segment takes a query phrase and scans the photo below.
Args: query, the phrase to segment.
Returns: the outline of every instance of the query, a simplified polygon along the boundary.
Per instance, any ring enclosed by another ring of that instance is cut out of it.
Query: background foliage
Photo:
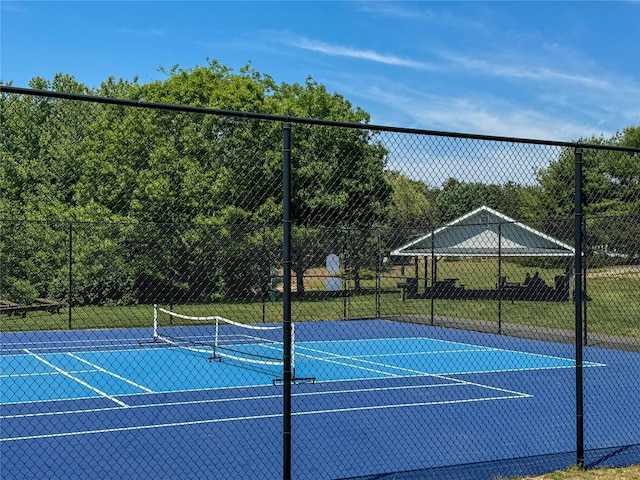
[[[73,258],[74,289],[72,297],[75,304],[135,303],[151,300],[145,292],[161,292],[161,297],[197,300],[264,295],[273,279],[269,271],[281,261],[282,132],[280,123],[238,117],[143,109],[26,95],[0,95],[0,216],[3,231],[0,240],[4,263],[0,291],[16,302],[30,302],[37,297],[67,298],[68,256]],[[338,248],[347,262],[356,289],[360,288],[360,272],[376,269],[378,248],[387,251],[407,240],[416,230],[446,223],[484,204],[520,220],[570,218],[573,212],[573,150],[563,149],[554,161],[537,172],[535,184],[468,182],[451,177],[436,187],[390,166],[390,139],[372,130],[295,124],[293,152],[294,269],[298,294],[304,294],[304,273],[323,262],[327,252]],[[281,84],[247,66],[235,73],[215,60],[189,70],[177,66],[165,71],[166,79],[145,84],[109,78],[96,88],[86,87],[67,74],[57,74],[52,81],[34,77],[31,88],[143,101],[368,124],[369,114],[309,78],[302,84]],[[605,254],[609,262],[637,262],[640,249],[640,161],[624,152],[586,150],[584,155],[586,224],[594,254]],[[629,127],[610,138],[583,139],[588,143],[640,147],[640,126]]]

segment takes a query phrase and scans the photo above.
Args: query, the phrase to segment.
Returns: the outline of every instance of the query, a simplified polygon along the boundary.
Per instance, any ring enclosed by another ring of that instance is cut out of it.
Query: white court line
[[[494,351],[499,351],[518,354],[520,355],[533,356],[557,360],[573,361],[575,364],[575,359],[571,358],[525,351],[486,346],[461,342],[456,342],[426,337],[415,337],[418,338],[422,338],[443,343],[448,343],[473,347],[481,347],[482,349],[486,349]],[[584,366],[598,366],[596,367],[606,366],[606,364],[584,361]],[[561,366],[546,367],[551,369],[556,368],[565,368],[565,366],[559,365]],[[570,367],[576,367],[574,365]],[[521,370],[527,370],[526,368]]]
[[[377,370],[366,366],[352,365],[354,364],[339,361],[326,357],[313,356],[306,353],[301,353],[297,350],[296,354],[298,358],[302,356],[310,359],[323,361],[338,365],[346,366],[351,368],[384,375],[384,378],[403,378],[409,375],[396,374],[382,370]],[[319,350],[312,349],[308,347],[304,347],[308,351],[313,351],[319,354],[329,355],[334,358],[352,360],[359,358],[357,357],[345,356]],[[376,363],[364,360],[361,362],[374,365]],[[379,364],[376,366],[388,367],[392,367],[386,364]],[[419,373],[420,376],[425,375],[424,371]],[[417,371],[413,373],[418,373]]]
[[[98,389],[78,378],[66,371],[52,364],[42,357],[32,352],[28,349],[24,349],[24,351],[46,365],[52,368],[64,376],[71,379],[76,382],[106,398],[123,407],[128,407],[127,404],[108,394]]]
[[[95,368],[99,371],[107,374],[119,380],[120,380],[148,393],[157,393],[152,390],[117,374],[101,367],[71,353],[66,354],[79,361]]]
[[[3,350],[8,351],[8,350],[23,351],[26,347],[32,350],[41,349],[53,353],[50,349],[67,349],[76,344],[79,346],[93,347],[97,344],[111,347],[115,347],[119,345],[128,346],[133,346],[142,342],[147,342],[152,338],[151,335],[148,337],[128,337],[109,339],[100,338],[94,339],[62,340],[58,342],[50,341],[37,341],[15,342],[7,341],[2,343]]]
[[[437,374],[401,367],[397,367],[379,362],[375,362],[368,360],[361,360],[360,357],[347,356],[310,348],[304,347],[308,350],[314,351],[321,354],[329,354],[334,357],[369,364],[378,367],[387,367],[394,369],[411,373],[418,376],[425,376],[448,380],[449,381],[458,382],[462,385],[470,385],[483,388],[520,395],[520,392],[479,383],[456,378],[452,378],[443,374]],[[304,355],[310,358],[321,360],[366,370],[384,374],[384,371],[369,370],[365,367],[360,367],[346,363],[334,361],[326,357],[314,357],[304,354],[298,352],[298,356]],[[403,378],[407,376],[398,374],[386,373],[392,377]]]
[[[395,366],[385,363],[368,360],[363,359],[363,356],[355,356],[343,355],[305,346],[301,341],[296,350],[298,357],[306,357],[314,360],[318,360],[357,369],[380,374],[386,376],[382,378],[405,378],[411,376],[427,376],[446,380],[456,382],[460,385],[469,385],[492,390],[504,392],[517,395],[527,395],[520,392],[456,378],[450,377],[446,375],[481,373],[490,373],[493,371],[467,372],[448,372],[436,374],[408,368]],[[477,349],[464,350],[467,352],[484,351],[502,351],[503,349],[494,348],[456,342],[442,341],[425,337],[411,337],[414,339],[420,339],[445,343],[462,345],[470,347],[481,347]],[[495,372],[508,371],[524,371],[563,368],[570,368],[567,366],[553,366],[551,367],[530,367],[525,369],[499,370]],[[349,361],[362,363],[377,367],[375,369],[365,366],[356,365],[346,362],[334,360],[328,357]],[[323,355],[329,355],[319,357],[300,352],[300,350],[311,351]],[[390,372],[389,369],[409,373],[409,375],[394,373]],[[524,352],[512,351],[511,352],[529,355],[536,355]],[[345,340],[333,340],[329,343],[336,342],[345,342]],[[564,359],[561,357],[548,357],[556,359]],[[388,370],[378,370],[377,368],[385,368]],[[433,351],[433,353],[442,353],[444,352]],[[454,350],[454,354],[460,350]]]
[[[506,392],[518,395],[523,395],[522,392],[517,392],[488,385],[461,380],[457,378],[451,378],[445,375],[457,374],[461,372],[447,372],[437,375],[388,365],[384,363],[374,362],[364,360],[360,357],[341,356],[320,350],[321,353],[326,355],[328,353],[336,357],[380,367],[406,371],[421,376],[429,376],[455,382],[459,385],[463,384],[476,386],[482,388]],[[556,359],[561,357],[537,354],[529,352],[516,351],[459,342],[456,342],[425,337],[410,337],[414,339],[433,341],[438,343],[449,344],[462,345],[470,347],[475,347],[472,351],[500,350],[509,352],[510,351],[516,352],[520,354],[547,357]],[[389,378],[389,376],[402,378],[408,376],[395,374],[385,371],[353,365],[349,363],[339,362],[331,359],[332,363],[344,365],[353,368],[365,370],[385,375],[386,376],[381,378]],[[543,367],[539,369],[558,368],[574,368],[571,366],[559,366],[555,367]],[[346,340],[332,340],[325,343],[342,343]],[[360,342],[365,342],[373,340],[371,339],[359,339],[353,341]],[[318,359],[328,361],[326,357],[319,358],[309,355],[310,358]],[[486,370],[475,372],[463,372],[461,373],[484,373],[489,372]],[[589,363],[589,366],[604,366],[604,364]],[[514,369],[508,371],[532,370],[532,368],[525,369]],[[301,349],[312,350],[308,347],[303,347],[301,342]],[[129,351],[129,349],[117,349],[117,351]],[[372,339],[375,340],[384,340],[388,341],[390,339]],[[443,353],[443,352],[434,351],[433,353]],[[143,389],[146,387],[135,385]],[[498,372],[506,370],[499,369]],[[455,353],[460,350],[454,350]]]
[[[132,426],[59,433],[36,435],[0,439],[1,442],[70,437],[74,436],[113,433],[157,429],[222,423],[263,419],[276,418],[282,418],[282,413],[261,415],[190,421],[148,425]],[[470,403],[476,402],[522,398],[528,398],[528,395],[520,396],[500,396],[475,399],[468,399],[445,401],[421,402],[415,403],[384,405],[372,405],[360,407],[349,407],[332,409],[297,412],[292,413],[292,416],[299,416],[378,410],[394,409],[401,408],[430,406],[434,405]]]
[[[206,392],[225,391],[234,388],[252,389],[257,388],[273,387],[273,382],[269,381],[268,383],[233,386],[204,387],[200,388],[191,388],[172,390],[164,390],[155,392],[155,394],[174,394],[200,392]],[[84,397],[62,397],[54,399],[38,400],[26,400],[18,402],[14,402],[0,403],[0,405],[8,405],[41,404],[53,401],[71,401],[90,400],[96,398],[93,396],[88,396]],[[316,380],[315,384],[343,384],[349,382],[389,380],[389,375],[370,377],[358,379],[346,379]],[[449,380],[455,383],[442,383],[423,386],[427,388],[442,386],[460,386],[461,382],[457,379],[450,379],[443,377],[445,380]],[[346,389],[330,390],[314,393],[307,392],[293,395],[299,395],[301,396],[323,394],[324,392],[331,393],[349,392],[352,390]],[[391,387],[380,387],[372,388],[371,391],[383,391],[388,389],[403,388],[407,389],[424,387],[419,386]],[[124,393],[118,396],[122,398],[148,395],[144,393]],[[431,374],[429,375],[411,375],[396,377],[402,379],[426,377],[435,377]],[[237,397],[240,399],[250,399],[254,397],[250,396],[248,397]],[[283,398],[281,393],[273,398]],[[132,405],[127,406],[131,408],[135,408],[138,406]],[[270,396],[261,396],[256,398],[267,398]],[[521,391],[515,393],[523,394]],[[57,373],[51,373],[52,376]]]
[[[445,387],[460,387],[459,382],[449,383],[422,385],[414,385],[387,387],[379,387],[348,389],[331,390],[296,393],[292,394],[293,398],[300,397],[308,397],[328,395],[334,395],[402,390],[404,391]],[[211,399],[203,399],[184,401],[142,404],[138,405],[129,405],[126,409],[164,408],[170,406],[183,406],[234,402],[243,401],[266,400],[273,399],[282,400],[282,393],[277,394]],[[43,417],[73,414],[98,413],[112,411],[122,410],[124,407],[104,407],[102,408],[82,409],[52,412],[41,412],[35,413],[0,416],[0,419],[4,420],[22,418]],[[522,396],[526,397],[531,395],[518,392]],[[179,392],[160,392],[163,393],[181,393]]]
[[[307,343],[345,343],[366,342],[385,341],[424,340],[439,343],[464,346],[469,348],[464,349],[442,350],[438,350],[419,352],[400,352],[396,353],[363,355],[356,357],[344,356],[344,358],[357,358],[374,357],[379,356],[383,357],[425,354],[484,352],[504,352],[527,356],[574,362],[574,365],[557,365],[545,367],[536,367],[504,370],[500,369],[475,372],[457,372],[458,374],[477,373],[490,373],[502,371],[520,371],[563,368],[575,368],[575,359],[564,357],[538,353],[509,349],[459,342],[444,340],[428,337],[403,337],[395,338],[345,340],[311,341]],[[297,348],[339,356],[339,354],[304,346],[305,342],[301,342]],[[604,367],[606,364],[594,362],[584,361],[582,366],[591,367]],[[457,374],[454,371],[447,374]]]
[[[381,353],[363,354],[359,356],[360,358],[389,357],[397,357],[419,355],[434,355],[443,354],[462,353],[485,352],[494,350],[486,346],[478,349],[476,348],[463,349],[443,350],[435,350],[413,351],[406,352],[388,353]]]
[[[492,371],[484,370],[469,372],[444,372],[437,375],[390,365],[383,363],[375,362],[364,360],[360,357],[339,356],[336,354],[315,349],[325,355],[330,354],[337,358],[342,358],[384,368],[392,368],[398,370],[403,370],[419,376],[429,376],[455,382],[459,385],[463,384],[494,390],[507,392],[519,395],[523,393],[495,387],[484,384],[471,382],[445,376],[462,373],[466,374],[479,373],[489,373]],[[439,343],[461,345],[477,348],[469,351],[485,351],[489,350],[504,351],[512,351],[520,354],[546,357],[558,359],[563,357],[555,357],[528,352],[516,351],[484,346],[423,337],[410,337],[414,339],[432,341]],[[408,377],[413,375],[394,374],[388,371],[379,370],[337,361],[331,360],[332,363],[381,374],[385,378],[393,377],[400,378]],[[511,369],[507,370],[499,369],[495,372],[508,371],[535,370],[534,368],[530,367],[525,369]],[[536,369],[573,368],[572,366],[555,366],[553,367],[541,367]],[[145,387],[132,383],[137,387],[152,393],[164,393],[162,392],[153,392]],[[331,340],[322,343],[344,343],[346,340]],[[307,355],[310,358],[328,361],[327,357],[318,357]],[[308,347],[302,346],[306,342],[301,342],[300,347],[302,349],[313,350]],[[589,363],[587,366],[604,366],[604,364]],[[360,339],[355,342],[371,341],[373,339]],[[133,351],[129,349],[118,349],[114,351]],[[60,399],[63,400],[76,400],[79,398]],[[435,351],[432,353],[444,353],[441,351]],[[87,362],[79,357],[75,357],[82,361]],[[104,369],[102,370],[112,375],[112,372],[108,372]],[[453,350],[454,353],[461,350]],[[124,394],[121,396],[126,396],[131,394]],[[128,380],[120,377],[124,381]],[[180,392],[178,391],[169,391],[172,392]]]
[[[34,372],[32,373],[8,374],[1,374],[0,379],[6,379],[26,377],[38,377],[58,375],[60,374],[56,372]],[[87,369],[85,370],[69,370],[68,373],[73,374],[92,373],[97,371],[93,369]]]
[[[519,350],[508,349],[488,346],[477,344],[447,340],[429,337],[413,336],[415,337],[394,337],[376,338],[354,339],[321,340],[317,341],[310,341],[307,343],[332,343],[385,342],[394,341],[417,340],[429,341],[437,343],[466,346],[470,348],[468,350],[434,351],[429,351],[426,353],[454,353],[460,351],[499,351],[540,357],[559,360],[576,361],[572,358]],[[601,363],[584,361],[584,366],[594,366],[599,367],[608,365]],[[416,352],[401,352],[399,353],[386,355],[389,356],[405,354],[410,355]],[[564,366],[548,367],[551,368],[564,368]],[[300,342],[301,344],[306,342]]]

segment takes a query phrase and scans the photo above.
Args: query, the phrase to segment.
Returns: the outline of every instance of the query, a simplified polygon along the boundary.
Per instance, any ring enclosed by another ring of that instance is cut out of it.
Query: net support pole
[[[291,480],[291,409],[292,365],[292,329],[291,306],[291,253],[292,245],[291,202],[291,123],[286,120],[283,124],[283,440],[283,480]]]
[[[157,340],[158,336],[158,308],[157,304],[154,304],[153,309],[154,307],[153,314],[153,337],[154,341]]]
[[[217,317],[215,320],[215,334],[213,352],[213,357],[215,358],[217,357],[219,342],[219,320]]]
[[[583,398],[583,351],[582,334],[583,320],[582,316],[583,290],[583,233],[582,190],[583,168],[582,148],[578,147],[575,150],[575,184],[574,201],[575,218],[574,228],[575,254],[574,258],[575,268],[574,310],[575,314],[575,362],[576,414],[576,463],[579,468],[584,468],[584,421]]]

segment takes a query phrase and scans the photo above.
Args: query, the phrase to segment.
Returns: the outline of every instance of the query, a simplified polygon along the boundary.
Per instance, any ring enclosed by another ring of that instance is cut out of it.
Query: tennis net
[[[161,342],[170,347],[180,348],[189,353],[202,356],[210,360],[227,362],[271,373],[282,374],[283,364],[283,324],[248,324],[237,322],[218,315],[208,316],[192,316],[179,313],[154,305],[154,317],[153,336],[154,342]],[[295,345],[294,327],[292,324],[292,368],[295,368],[294,344]],[[180,326],[175,319],[180,319]]]

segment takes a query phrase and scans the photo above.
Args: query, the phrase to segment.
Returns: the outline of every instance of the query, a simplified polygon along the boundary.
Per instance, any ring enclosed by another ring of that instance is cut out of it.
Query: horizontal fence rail
[[[0,306],[2,381],[0,456],[1,478],[260,478],[276,479],[491,478],[535,474],[568,467],[623,466],[640,462],[639,381],[635,373],[640,365],[640,148],[632,148],[631,130],[612,142],[557,142],[421,130],[33,90],[1,85],[0,90]]]

